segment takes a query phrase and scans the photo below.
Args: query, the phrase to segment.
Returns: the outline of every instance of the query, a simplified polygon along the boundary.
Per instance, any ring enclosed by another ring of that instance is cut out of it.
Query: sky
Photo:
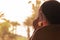
[[[3,12],[5,16],[4,17],[12,21],[19,21],[17,22],[21,23],[21,26],[18,26],[16,32],[16,34],[20,35],[27,36],[26,30],[28,29],[25,27],[24,26],[22,23],[24,22],[27,17],[32,15],[32,5],[27,3],[30,1],[32,1],[32,3],[35,3],[36,0],[0,0],[0,12]],[[31,28],[31,30],[32,30],[32,29]]]
[[[20,20],[18,21],[23,22],[26,17],[30,15],[31,15],[31,7],[28,3],[28,0],[0,0],[0,11],[1,11],[6,15],[4,16],[11,20],[16,21]],[[23,20],[22,21],[22,19],[23,19]]]

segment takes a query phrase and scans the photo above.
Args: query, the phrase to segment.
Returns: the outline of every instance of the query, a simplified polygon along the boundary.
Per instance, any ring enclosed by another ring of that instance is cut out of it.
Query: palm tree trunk
[[[27,27],[27,34],[28,40],[29,40],[30,36],[30,29],[31,28]]]

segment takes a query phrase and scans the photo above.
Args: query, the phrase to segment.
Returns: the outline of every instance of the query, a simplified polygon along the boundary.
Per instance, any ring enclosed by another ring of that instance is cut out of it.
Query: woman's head
[[[60,3],[56,1],[46,1],[48,2],[44,2],[41,6],[41,10],[45,16],[48,21],[52,24],[60,24]],[[40,14],[39,13],[39,15],[40,15]]]

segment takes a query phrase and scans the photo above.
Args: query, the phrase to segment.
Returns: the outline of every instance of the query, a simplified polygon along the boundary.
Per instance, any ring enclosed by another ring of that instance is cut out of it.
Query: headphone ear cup
[[[42,22],[38,22],[38,26],[43,26],[43,23]]]

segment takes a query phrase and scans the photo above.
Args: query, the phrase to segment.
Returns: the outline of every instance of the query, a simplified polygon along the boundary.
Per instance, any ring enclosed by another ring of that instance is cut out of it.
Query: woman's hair
[[[41,9],[44,15],[48,21],[52,24],[60,24],[60,3],[56,1],[48,1],[44,2],[41,6]],[[40,15],[40,14],[39,13],[39,15]]]
[[[33,22],[33,26],[35,30],[39,27],[38,26],[39,18],[35,19]]]

